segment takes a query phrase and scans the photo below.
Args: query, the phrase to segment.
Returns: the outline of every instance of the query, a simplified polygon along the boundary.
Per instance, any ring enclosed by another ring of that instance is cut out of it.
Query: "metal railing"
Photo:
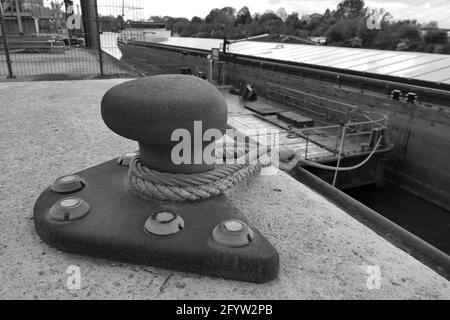
[[[383,145],[389,148],[389,135],[388,128],[389,118],[386,114],[361,110],[358,106],[329,98],[316,95],[301,90],[283,86],[273,83],[267,83],[266,97],[310,114],[317,119],[317,117],[325,122],[336,122],[339,124],[324,126],[316,126],[312,128],[304,128],[292,129],[292,127],[284,128],[289,130],[288,137],[293,138],[300,137],[306,140],[305,160],[308,156],[308,149],[311,142],[329,151],[340,159],[355,154],[359,154],[369,152],[373,149],[379,137],[383,135]],[[266,121],[268,121],[275,125],[280,126],[279,122],[262,117]]]

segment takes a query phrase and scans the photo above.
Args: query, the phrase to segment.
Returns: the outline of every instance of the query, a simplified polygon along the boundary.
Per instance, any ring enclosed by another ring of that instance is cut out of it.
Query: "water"
[[[401,226],[407,230],[431,244],[442,251],[450,255],[450,212],[409,192],[402,189],[391,184],[387,184],[382,187],[377,187],[373,185],[354,189],[346,191],[346,193],[362,203],[376,211],[385,217]]]

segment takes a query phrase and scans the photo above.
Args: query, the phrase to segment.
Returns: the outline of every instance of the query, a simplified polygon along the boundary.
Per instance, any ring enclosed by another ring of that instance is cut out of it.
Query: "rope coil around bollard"
[[[216,169],[207,172],[191,174],[179,174],[156,171],[146,167],[141,164],[139,156],[132,159],[130,163],[130,168],[127,177],[129,190],[134,194],[146,200],[155,199],[179,202],[205,200],[219,195],[230,189],[242,181],[246,180],[259,171],[261,167],[270,165],[271,161],[267,155],[268,149],[264,147],[260,146],[255,150],[248,151],[248,145],[226,144],[224,152],[227,156],[233,156],[237,155],[232,164],[217,165]]]

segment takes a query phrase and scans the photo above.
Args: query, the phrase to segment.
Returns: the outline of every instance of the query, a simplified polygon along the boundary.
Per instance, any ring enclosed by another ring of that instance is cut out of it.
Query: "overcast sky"
[[[191,18],[196,15],[204,18],[212,8],[221,8],[227,6],[231,6],[238,9],[245,5],[250,8],[252,13],[270,10],[276,11],[278,8],[282,7],[286,9],[288,13],[295,11],[301,14],[322,13],[328,8],[335,9],[340,0],[248,0],[244,1],[234,0],[161,0],[157,1],[145,0],[125,0],[125,7],[135,6],[144,8],[139,13],[139,18],[147,18],[153,15],[184,17]],[[428,22],[433,20],[438,22],[441,27],[450,28],[450,0],[366,0],[366,5],[371,8],[384,8],[391,12],[396,19],[417,19],[420,21]],[[116,6],[115,11],[119,12],[122,0],[98,0],[99,6]],[[135,15],[138,9],[128,9],[124,13],[129,16]],[[105,9],[99,9],[101,13]]]

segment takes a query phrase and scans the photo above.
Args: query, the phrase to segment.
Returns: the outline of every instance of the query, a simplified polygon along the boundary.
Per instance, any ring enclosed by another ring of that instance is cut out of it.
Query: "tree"
[[[377,32],[377,36],[376,37],[373,41],[373,47],[378,49],[387,50],[396,50],[397,46],[400,41],[399,37],[395,31],[396,27],[394,24],[387,24],[382,27],[382,29]]]
[[[260,16],[259,20],[260,24],[264,25],[272,21],[283,22],[281,18],[272,11],[266,11],[265,13]]]
[[[372,29],[367,28],[366,21],[362,20],[360,20],[358,25],[357,36],[361,38],[362,42],[362,46],[366,48],[373,48],[373,45],[376,38],[379,32],[383,32],[382,30],[384,30],[384,26],[383,26],[381,30],[370,30]]]
[[[276,15],[284,22],[286,21],[288,15],[286,11],[282,6],[281,8],[280,8],[276,11]]]
[[[190,36],[189,31],[190,24],[188,19],[179,19],[179,21],[175,22],[172,28],[172,31],[177,34],[184,37]]]
[[[211,10],[209,14],[207,15],[205,19],[206,23],[218,24],[223,25],[229,24],[235,20],[235,9],[231,7],[225,7],[221,9],[216,8]]]
[[[324,16],[323,16],[320,14],[313,14],[304,18],[304,21],[305,29],[312,31],[313,31],[319,27],[322,23],[324,20]]]
[[[330,43],[340,44],[343,45],[347,41],[357,36],[358,24],[358,20],[354,19],[345,19],[339,21],[335,24],[327,31],[328,41]]]
[[[409,27],[411,28],[406,28],[406,29],[402,31],[401,37],[413,41],[420,41],[421,39],[421,37],[418,29],[413,27]]]
[[[265,33],[273,34],[280,33],[280,29],[284,24],[283,20],[272,11],[266,11],[260,18],[258,23],[262,26]]]
[[[243,6],[238,12],[236,18],[236,24],[241,24],[245,25],[249,24],[252,20],[252,17],[249,8],[245,6]]]
[[[425,42],[428,44],[446,44],[448,41],[448,35],[446,31],[437,29],[435,30],[428,30],[425,36]]]
[[[221,15],[220,10],[221,9],[215,8],[210,11],[210,12],[205,18],[206,23],[216,23]]]
[[[339,3],[336,12],[335,10],[335,15],[339,18],[345,18],[352,19],[360,17],[365,16],[366,11],[365,8],[365,4],[364,0],[345,0],[340,3]]]
[[[256,20],[253,20],[251,23],[246,26],[247,32],[247,36],[254,36],[259,35],[265,33],[264,27]]]
[[[233,19],[235,18],[236,10],[235,8],[231,7],[225,7],[220,10],[220,11],[228,17],[226,18]]]
[[[280,38],[280,35],[293,35],[303,38],[328,36],[328,43],[340,46],[346,46],[393,50],[450,53],[450,45],[446,32],[438,29],[437,23],[432,22],[422,26],[413,20],[395,21],[385,18],[381,23],[381,29],[373,30],[367,28],[367,9],[363,0],[340,0],[338,7],[327,9],[323,14],[315,13],[301,17],[296,11],[288,15],[282,7],[275,12],[269,11],[252,14],[247,6],[243,6],[238,12],[233,7],[216,8],[212,9],[205,18],[196,16],[191,19],[168,17],[151,17],[154,21],[166,23],[169,28],[180,35],[188,37],[217,38],[227,37],[231,39],[255,36],[265,33],[271,34],[265,41],[289,41],[289,37]],[[421,32],[422,27],[429,31],[424,34]],[[113,20],[118,21],[121,17]]]
[[[290,29],[294,30],[301,27],[301,22],[299,18],[299,16],[297,12],[293,12],[289,15],[288,15],[285,21],[285,23]]]
[[[200,24],[204,21],[200,18],[201,17],[195,16],[191,19],[191,23],[196,24]]]

